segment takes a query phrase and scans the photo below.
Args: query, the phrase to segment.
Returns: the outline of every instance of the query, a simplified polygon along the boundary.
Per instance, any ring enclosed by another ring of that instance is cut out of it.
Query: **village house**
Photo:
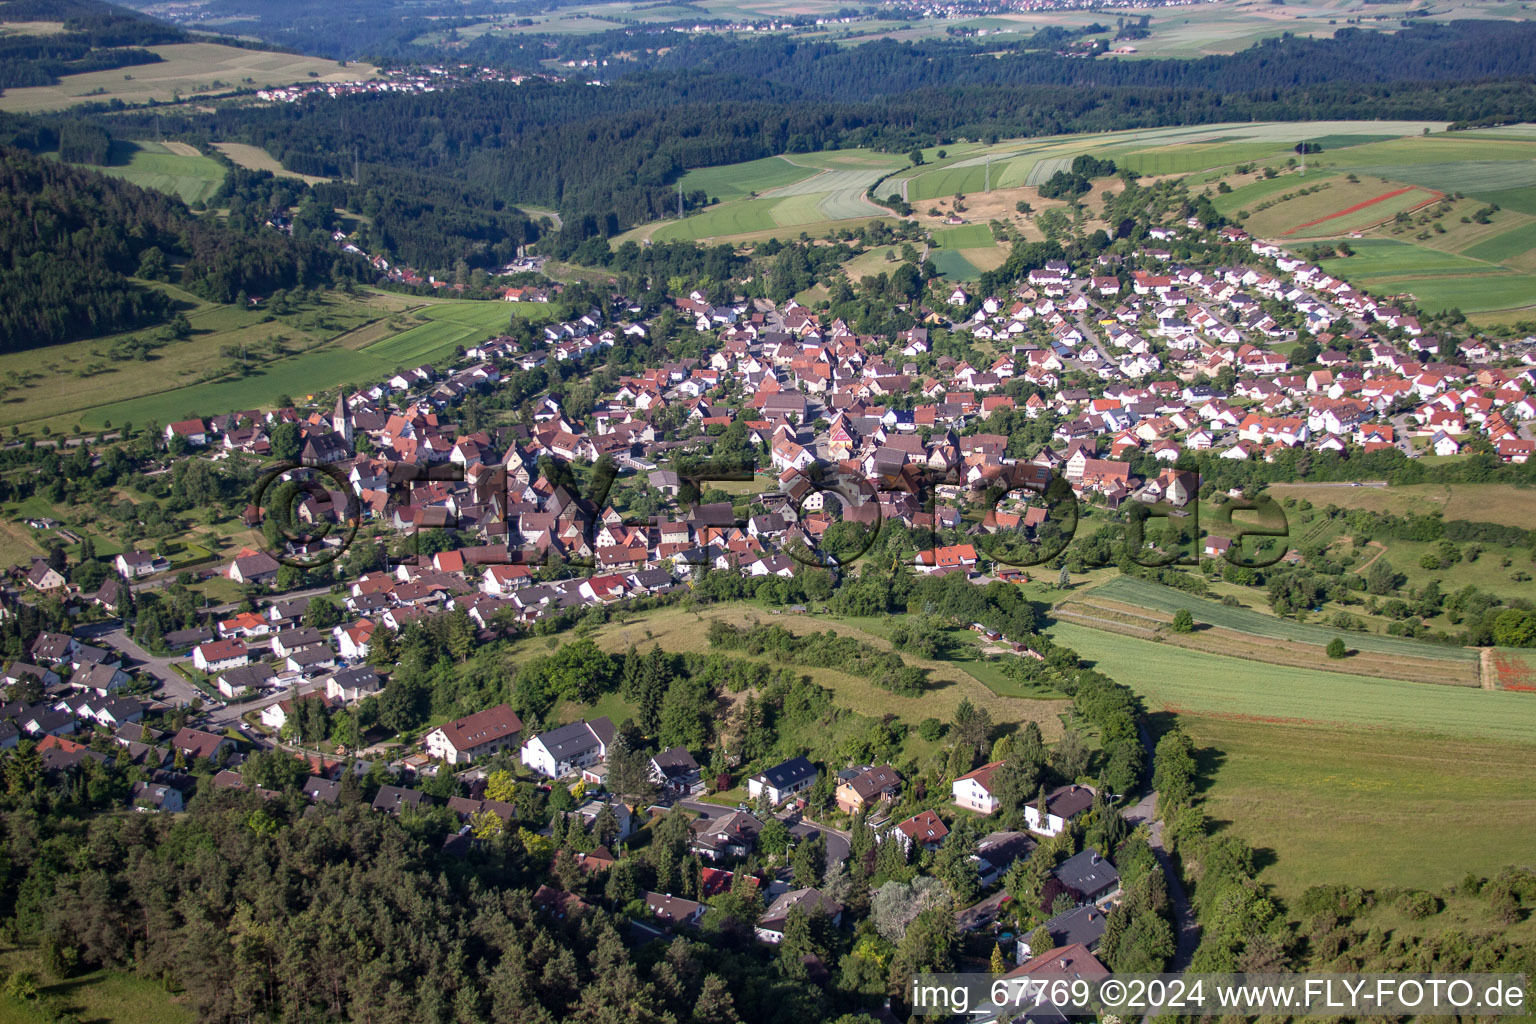
[[[992,777],[1004,762],[995,760],[955,779],[952,785],[952,799],[957,806],[983,814],[988,816],[999,808],[1000,804],[990,787]]]
[[[521,762],[548,778],[563,778],[604,759],[616,733],[609,718],[603,717],[590,722],[583,720],[537,735],[523,744],[521,750]]]
[[[835,796],[837,806],[845,813],[852,815],[895,799],[899,791],[902,780],[899,774],[889,766],[870,767],[844,778],[841,773]]]
[[[452,721],[431,731],[424,737],[423,743],[428,755],[454,765],[468,762],[502,750],[518,746],[522,728],[522,721],[508,705],[501,704],[492,708]]]
[[[814,785],[819,775],[818,770],[805,757],[794,757],[748,779],[748,797],[754,800],[765,793],[772,805],[781,804],[796,794]]]

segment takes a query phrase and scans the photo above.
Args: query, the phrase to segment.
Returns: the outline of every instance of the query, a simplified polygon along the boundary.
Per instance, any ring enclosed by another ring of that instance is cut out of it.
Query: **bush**
[[[1440,902],[1438,898],[1427,892],[1410,890],[1403,893],[1398,899],[1398,905],[1403,914],[1409,918],[1415,920],[1425,918],[1439,912],[1440,908]]]
[[[1191,611],[1185,608],[1181,608],[1176,611],[1172,620],[1172,629],[1178,633],[1189,633],[1193,631],[1195,625]]]
[[[1331,659],[1341,659],[1347,656],[1347,649],[1344,641],[1340,638],[1335,638],[1327,645],[1326,652],[1327,656]]]
[[[918,732],[921,738],[927,741],[935,741],[941,738],[944,731],[944,724],[936,718],[930,717],[923,720],[918,726]]]

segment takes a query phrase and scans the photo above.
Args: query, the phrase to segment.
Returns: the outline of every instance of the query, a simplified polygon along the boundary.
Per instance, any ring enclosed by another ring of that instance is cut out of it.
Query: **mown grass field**
[[[931,233],[935,245],[945,249],[958,250],[987,247],[996,243],[990,227],[985,224],[968,224],[968,225],[936,230]]]
[[[128,104],[171,101],[189,95],[215,95],[241,89],[307,82],[344,82],[375,78],[378,70],[371,65],[356,63],[343,66],[334,61],[298,55],[238,48],[214,43],[196,42],[146,47],[163,58],[159,63],[65,76],[58,85],[8,89],[0,97],[0,110],[21,114],[65,109],[78,104],[120,100]]]
[[[257,146],[242,143],[220,142],[212,145],[237,165],[251,170],[266,171],[280,177],[289,177],[313,184],[330,180],[323,177],[301,174],[286,169],[279,161],[264,149]]]
[[[187,144],[165,144],[149,141],[114,140],[108,164],[103,166],[91,165],[95,169],[143,187],[173,194],[190,204],[210,197],[218,188],[226,174],[226,167],[213,159],[195,152],[174,152],[171,147],[181,148]]]
[[[816,169],[794,164],[784,157],[775,156],[745,163],[692,170],[682,177],[682,186],[685,192],[701,190],[713,199],[724,201],[743,198],[749,195],[792,184],[816,174]]]
[[[1489,877],[1509,864],[1531,865],[1536,851],[1529,839],[1536,830],[1536,746],[1475,737],[1449,738],[1385,729],[1331,728],[1306,725],[1262,723],[1182,712],[1177,721],[1190,735],[1210,771],[1204,806],[1208,814],[1262,853],[1260,879],[1288,899],[1317,883],[1343,883],[1377,888],[1401,886],[1439,889],[1459,881],[1468,871]]]
[[[197,1017],[190,1006],[155,982],[124,973],[99,970],[61,981],[50,980],[42,969],[37,952],[0,943],[0,973],[26,969],[38,972],[40,994],[55,1000],[81,1021],[120,1024],[193,1024]],[[39,1010],[36,1004],[0,994],[0,1024],[43,1024],[52,1019]]]
[[[883,209],[865,201],[865,190],[885,173],[902,166],[903,157],[864,150],[835,150],[818,153],[794,153],[737,164],[690,171],[683,180],[685,190],[702,189],[721,203],[681,220],[643,226],[620,236],[615,242],[646,238],[657,240],[743,240],[762,237],[790,237],[805,232],[817,234],[883,213]]]
[[[1456,739],[1491,740],[1536,744],[1536,707],[1529,694],[1423,684],[1280,666],[1201,652],[1103,631],[1072,623],[1055,623],[1047,630],[1057,642],[1074,649],[1100,670],[1142,694],[1150,710],[1234,718],[1238,721],[1419,732]]]

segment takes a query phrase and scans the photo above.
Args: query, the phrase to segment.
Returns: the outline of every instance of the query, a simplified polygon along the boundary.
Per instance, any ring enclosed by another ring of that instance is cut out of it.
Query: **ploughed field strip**
[[[1200,651],[1280,665],[1397,680],[1474,687],[1481,685],[1478,662],[1414,657],[1360,650],[1345,659],[1327,659],[1322,646],[1285,639],[1260,636],[1227,627],[1199,623],[1195,632],[1181,635],[1171,629],[1172,614],[1140,608],[1090,594],[1057,607],[1054,613],[1060,620]]]

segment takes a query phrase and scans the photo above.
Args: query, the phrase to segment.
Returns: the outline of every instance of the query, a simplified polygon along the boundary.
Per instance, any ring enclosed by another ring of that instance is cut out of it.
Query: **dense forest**
[[[0,148],[0,319],[0,351],[11,351],[128,330],[167,320],[173,310],[166,294],[129,280],[129,276],[174,281],[210,301],[231,302],[240,294],[263,295],[274,289],[339,283],[354,276],[360,265],[331,246],[286,236],[262,227],[266,215],[217,220],[194,217],[177,198],[18,150]]]
[[[407,192],[434,178],[485,204],[497,199],[551,206],[567,216],[563,247],[669,213],[676,201],[671,185],[685,169],[841,146],[866,146],[896,152],[954,137],[989,138],[1241,120],[1435,118],[1453,121],[1536,118],[1536,82],[1531,74],[1536,25],[1459,21],[1389,34],[1346,30],[1330,41],[1281,37],[1237,54],[1190,61],[1088,62],[1020,48],[983,61],[969,43],[873,44],[848,49],[776,38],[742,41],[709,37],[684,43],[599,89],[573,82],[474,85],[429,94],[373,96],[186,115],[179,129],[192,137],[241,140],[264,147],[297,172],[358,179],[361,187]],[[115,118],[126,127],[147,127],[151,114]]]

